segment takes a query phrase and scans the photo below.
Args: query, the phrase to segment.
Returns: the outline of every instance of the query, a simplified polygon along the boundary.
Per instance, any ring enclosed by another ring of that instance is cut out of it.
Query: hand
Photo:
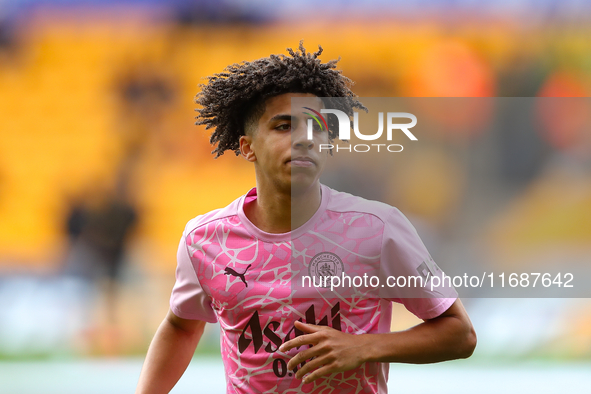
[[[308,349],[301,351],[290,360],[287,366],[288,370],[293,370],[301,363],[307,361],[303,367],[297,371],[296,378],[300,379],[309,373],[302,382],[309,383],[321,377],[330,374],[350,370],[358,367],[365,361],[364,354],[366,349],[365,342],[366,336],[347,334],[329,327],[307,324],[297,321],[295,323],[296,328],[305,334],[286,342],[278,350],[286,352],[293,348],[309,345],[314,345]]]

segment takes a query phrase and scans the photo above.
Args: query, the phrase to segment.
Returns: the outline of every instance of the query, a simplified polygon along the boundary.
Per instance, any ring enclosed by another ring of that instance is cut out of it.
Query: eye
[[[316,122],[314,122],[313,125],[313,130],[319,132],[325,131],[324,130],[324,128]]]
[[[307,127],[310,128],[315,132],[323,132],[324,130],[324,128],[322,124],[318,119],[314,117],[311,117],[306,119]]]
[[[289,123],[283,123],[276,126],[275,129],[282,131],[287,131],[291,129],[291,124]]]

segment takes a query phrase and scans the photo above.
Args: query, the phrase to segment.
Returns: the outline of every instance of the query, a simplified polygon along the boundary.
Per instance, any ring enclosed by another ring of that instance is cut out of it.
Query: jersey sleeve
[[[434,275],[442,278],[443,272],[432,259],[412,224],[399,210],[394,208],[390,213],[386,222],[383,235],[380,271],[382,279],[389,283],[395,283],[399,286],[387,286],[381,289],[382,297],[392,301],[401,303],[412,313],[420,319],[429,319],[437,317],[444,312],[454,303],[458,296],[456,291],[449,281],[444,281],[437,286],[432,286],[431,281]],[[405,286],[401,286],[401,277],[405,278]],[[395,282],[391,277],[397,278]],[[434,284],[441,282],[436,280]]]
[[[170,299],[170,307],[173,313],[177,316],[185,319],[200,320],[212,323],[217,322],[217,316],[212,306],[210,298],[201,285],[197,277],[196,272],[188,252],[185,233],[184,232],[178,248],[177,257],[176,280]]]

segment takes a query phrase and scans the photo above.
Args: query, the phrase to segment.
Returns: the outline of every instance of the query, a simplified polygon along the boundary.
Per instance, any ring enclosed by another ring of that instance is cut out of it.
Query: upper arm
[[[468,315],[460,299],[458,297],[451,306],[446,310],[434,319],[441,317],[455,317],[463,321],[466,320],[470,322]],[[427,319],[424,321],[430,320],[434,320],[432,319]]]
[[[170,324],[176,328],[188,333],[192,334],[202,332],[205,326],[206,322],[202,320],[198,320],[188,319],[182,318],[176,315],[169,309],[165,319]]]
[[[462,342],[462,348],[465,349],[463,357],[469,357],[475,349],[477,340],[476,333],[469,317],[459,297],[449,308],[437,317],[430,319],[424,321],[427,322],[434,322],[440,324],[442,323],[447,325],[453,332],[456,338],[464,338]]]
[[[458,297],[451,306],[437,317],[430,319],[424,319],[424,321],[431,321],[440,320],[446,318],[454,318],[460,321],[465,329],[474,332],[472,324],[467,312],[464,307],[460,299]]]

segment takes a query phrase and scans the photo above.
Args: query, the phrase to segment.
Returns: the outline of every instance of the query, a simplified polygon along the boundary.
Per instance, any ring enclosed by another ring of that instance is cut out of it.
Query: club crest
[[[310,262],[309,267],[309,274],[311,278],[316,278],[318,282],[324,284],[320,287],[330,287],[330,277],[335,276],[340,277],[344,270],[344,266],[340,257],[333,253],[329,252],[322,252],[315,255]]]

